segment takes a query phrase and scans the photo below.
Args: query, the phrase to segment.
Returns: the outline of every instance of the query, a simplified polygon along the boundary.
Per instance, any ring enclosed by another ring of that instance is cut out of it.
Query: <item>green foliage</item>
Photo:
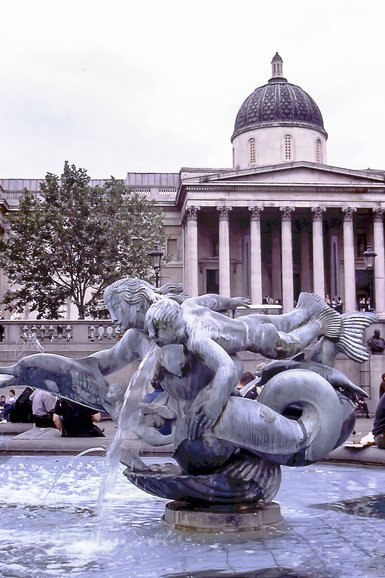
[[[151,278],[152,273],[150,260],[147,254],[154,246],[163,244],[162,219],[161,212],[146,198],[138,194],[129,192],[121,182],[112,178],[101,187],[91,187],[87,172],[65,162],[62,177],[47,173],[39,195],[34,195],[26,190],[20,203],[18,211],[7,215],[10,225],[9,236],[0,242],[0,265],[6,272],[10,282],[16,286],[4,296],[3,301],[20,307],[29,304],[32,310],[37,310],[39,317],[56,318],[60,309],[68,297],[78,306],[80,319],[96,308],[105,287],[114,281],[125,276],[136,276],[146,279]]]

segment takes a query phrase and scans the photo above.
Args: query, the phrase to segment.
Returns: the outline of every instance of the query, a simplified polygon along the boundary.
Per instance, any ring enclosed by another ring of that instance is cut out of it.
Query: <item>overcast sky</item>
[[[379,0],[269,0],[103,0],[0,0],[1,13],[0,178],[41,178],[49,171],[60,175],[65,159],[86,169],[92,178],[124,177],[128,171],[149,172],[178,172],[181,167],[231,167],[231,139],[236,113],[244,100],[256,87],[265,84],[271,75],[271,60],[276,51],[283,57],[285,77],[312,96],[320,108],[329,137],[327,145],[328,164],[344,167],[385,169],[385,0]]]

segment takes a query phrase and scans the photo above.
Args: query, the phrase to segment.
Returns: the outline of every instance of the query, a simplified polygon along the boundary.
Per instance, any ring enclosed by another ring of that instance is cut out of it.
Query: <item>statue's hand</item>
[[[234,309],[241,306],[243,307],[250,308],[251,301],[249,300],[251,299],[244,297],[241,296],[237,297],[233,297],[231,298],[233,306]]]
[[[192,405],[186,420],[188,438],[192,440],[196,439],[202,436],[205,431],[213,426],[217,420],[222,410],[215,401],[209,399],[205,396],[199,395]],[[201,399],[205,397],[207,399]]]

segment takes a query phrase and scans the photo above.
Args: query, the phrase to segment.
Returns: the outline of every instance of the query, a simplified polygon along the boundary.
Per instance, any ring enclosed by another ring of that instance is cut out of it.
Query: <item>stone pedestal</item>
[[[165,509],[164,521],[169,525],[175,528],[211,532],[242,532],[261,531],[280,527],[284,523],[279,504],[272,502],[268,504],[259,506],[254,504],[216,505],[211,505],[206,507],[194,508],[190,505],[180,501],[168,502]]]

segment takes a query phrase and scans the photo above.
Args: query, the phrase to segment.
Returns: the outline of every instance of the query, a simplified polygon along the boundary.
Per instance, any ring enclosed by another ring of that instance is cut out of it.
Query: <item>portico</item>
[[[340,182],[343,175],[336,169],[317,165],[318,179],[322,176],[326,182],[318,185],[302,183],[295,187],[291,183],[259,184],[261,172],[256,175],[253,183],[249,172],[247,185],[240,171],[234,177],[227,172],[210,178],[209,184],[198,177],[193,185],[190,173],[187,185],[182,182],[179,192],[179,200],[185,205],[184,231],[186,283],[186,289],[191,294],[203,293],[213,289],[212,278],[217,277],[217,291],[224,295],[248,295],[254,304],[260,304],[265,294],[282,303],[284,311],[290,310],[301,291],[313,291],[323,297],[327,294],[341,297],[348,312],[356,309],[360,296],[365,294],[367,282],[363,253],[369,244],[377,251],[375,282],[376,309],[380,313],[385,313],[384,294],[384,235],[382,197],[385,191],[379,176],[357,173],[353,176],[361,181],[355,186],[351,185],[353,171],[346,180],[351,184],[327,184],[327,180]],[[305,163],[296,163],[291,171],[306,173]],[[284,171],[278,166],[274,171],[275,181]],[[290,172],[285,166],[285,181]],[[193,229],[191,213],[195,214]],[[361,194],[365,185],[365,200]]]

